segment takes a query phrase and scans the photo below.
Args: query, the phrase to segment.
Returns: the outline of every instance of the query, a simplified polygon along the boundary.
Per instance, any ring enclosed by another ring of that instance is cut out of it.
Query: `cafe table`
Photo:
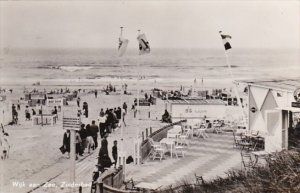
[[[163,138],[160,142],[160,144],[164,144],[168,146],[166,147],[170,146],[170,150],[171,158],[173,157],[173,146],[175,146],[175,139],[169,138]]]

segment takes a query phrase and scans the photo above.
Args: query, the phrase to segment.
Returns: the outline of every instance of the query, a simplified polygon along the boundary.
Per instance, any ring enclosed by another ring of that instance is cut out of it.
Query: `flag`
[[[145,54],[150,53],[150,48],[149,43],[146,38],[145,34],[141,34],[139,35],[138,35],[137,39],[139,43],[139,52],[140,56],[141,54]]]
[[[220,34],[225,48],[225,50],[231,49],[232,48],[229,42],[228,43],[228,39],[231,39],[231,36],[229,35],[224,35],[223,36],[222,31],[219,31]]]
[[[121,37],[119,38],[119,42],[118,53],[119,57],[123,56],[126,51],[129,41],[128,39],[125,39]]]

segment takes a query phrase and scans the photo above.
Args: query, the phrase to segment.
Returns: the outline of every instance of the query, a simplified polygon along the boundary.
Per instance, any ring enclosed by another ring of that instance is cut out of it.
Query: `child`
[[[116,168],[117,161],[118,157],[117,142],[117,140],[116,140],[113,142],[114,144],[112,148],[112,154],[114,161],[114,166],[115,164],[114,168]]]

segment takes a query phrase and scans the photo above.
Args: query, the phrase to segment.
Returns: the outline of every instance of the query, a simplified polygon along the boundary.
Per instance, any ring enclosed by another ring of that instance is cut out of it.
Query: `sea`
[[[50,85],[77,84],[85,84],[118,83],[121,79],[125,82],[133,82],[139,79],[146,82],[172,84],[192,84],[196,82],[207,83],[212,85],[244,79],[267,79],[300,78],[300,59],[299,50],[287,49],[235,49],[229,50],[227,59],[223,49],[152,49],[149,54],[139,55],[138,50],[128,49],[126,53],[123,57],[118,57],[117,49],[92,48],[94,49],[6,49],[0,58],[0,85],[17,85],[21,86],[30,85],[37,83]]]

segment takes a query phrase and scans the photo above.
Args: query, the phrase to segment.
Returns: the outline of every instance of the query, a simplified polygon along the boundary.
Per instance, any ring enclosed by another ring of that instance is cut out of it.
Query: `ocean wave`
[[[65,71],[72,72],[84,70],[88,70],[94,68],[91,66],[59,66],[61,67],[57,68]]]

